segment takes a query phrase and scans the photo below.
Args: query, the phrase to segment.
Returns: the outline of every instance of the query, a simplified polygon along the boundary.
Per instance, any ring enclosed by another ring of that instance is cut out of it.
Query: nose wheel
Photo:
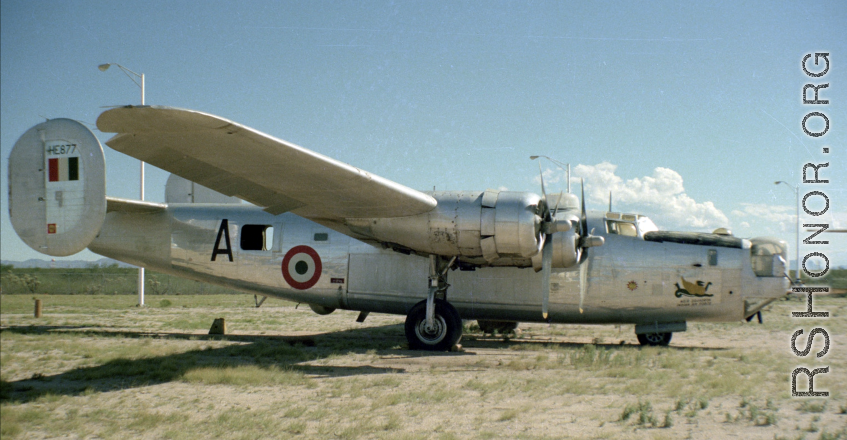
[[[426,300],[417,303],[408,313],[405,323],[405,332],[410,349],[436,351],[448,351],[462,339],[462,321],[454,307],[445,300],[435,299],[432,324],[428,326],[426,316]]]

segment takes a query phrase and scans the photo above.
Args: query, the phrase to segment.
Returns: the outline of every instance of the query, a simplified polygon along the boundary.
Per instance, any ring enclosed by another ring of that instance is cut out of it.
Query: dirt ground
[[[689,323],[689,331],[675,334],[670,347],[639,347],[631,325],[611,326],[521,324],[519,334],[485,335],[468,321],[460,352],[434,353],[407,350],[400,316],[372,315],[362,324],[354,322],[358,313],[338,311],[328,317],[271,300],[257,310],[249,296],[232,299],[232,295],[155,297],[146,308],[133,307],[133,297],[45,297],[45,317],[32,318],[32,297],[4,295],[0,300],[0,367],[2,379],[2,438],[600,438],[667,439],[687,438],[818,439],[847,438],[847,324],[847,299],[816,298],[816,309],[830,311],[830,318],[805,321],[789,317],[792,310],[802,311],[806,303],[796,300],[777,303],[764,312],[765,323]],[[830,391],[826,398],[791,398],[791,371],[798,366],[830,369],[815,378],[815,389]],[[798,329],[806,329],[797,344],[802,350],[805,337],[816,325],[826,329],[831,343],[825,357],[813,358],[824,346],[821,335],[815,338],[809,356],[797,357],[790,348],[791,335]],[[216,317],[225,317],[229,331],[227,336],[208,336],[208,328]]]

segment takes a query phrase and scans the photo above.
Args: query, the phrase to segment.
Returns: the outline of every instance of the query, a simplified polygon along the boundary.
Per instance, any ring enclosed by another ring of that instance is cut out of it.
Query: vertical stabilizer
[[[105,188],[105,162],[102,146],[90,129],[76,121],[68,119],[53,119],[30,128],[16,143],[9,157],[9,211],[12,224],[19,237],[32,248],[42,253],[53,256],[68,256],[85,249],[98,233],[104,221],[106,209]]]

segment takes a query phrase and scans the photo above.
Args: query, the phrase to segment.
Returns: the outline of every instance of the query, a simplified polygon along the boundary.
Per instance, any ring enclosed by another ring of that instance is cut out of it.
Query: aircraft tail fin
[[[34,250],[53,256],[66,256],[74,254],[86,248],[99,232],[105,218],[106,208],[105,185],[105,162],[103,150],[99,141],[89,128],[79,122],[69,119],[52,119],[32,127],[18,139],[9,157],[9,211],[12,224],[19,237]]]

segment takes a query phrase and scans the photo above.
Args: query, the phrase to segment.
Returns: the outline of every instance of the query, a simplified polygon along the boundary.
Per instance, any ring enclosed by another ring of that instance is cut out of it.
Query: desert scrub
[[[806,413],[821,413],[825,412],[827,405],[827,401],[823,400],[811,401],[813,400],[809,400],[801,402],[803,403],[798,407],[798,411]]]
[[[200,383],[208,385],[262,386],[314,386],[313,381],[307,377],[301,372],[276,366],[263,367],[256,365],[245,365],[232,367],[204,367],[189,369],[179,379],[188,383]]]
[[[653,414],[653,410],[652,405],[648,402],[641,401],[636,404],[630,404],[626,405],[620,417],[620,421],[626,421],[630,419],[630,417],[636,414],[638,415],[637,422],[638,425],[644,425],[648,424],[651,425],[658,424]]]

